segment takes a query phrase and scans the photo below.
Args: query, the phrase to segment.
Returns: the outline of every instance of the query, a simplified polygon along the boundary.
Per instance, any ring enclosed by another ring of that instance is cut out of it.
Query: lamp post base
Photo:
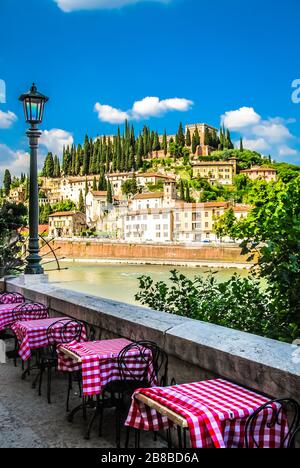
[[[20,285],[29,285],[40,284],[44,284],[49,282],[48,274],[34,274],[34,275],[24,273],[26,274],[21,275],[18,280]]]

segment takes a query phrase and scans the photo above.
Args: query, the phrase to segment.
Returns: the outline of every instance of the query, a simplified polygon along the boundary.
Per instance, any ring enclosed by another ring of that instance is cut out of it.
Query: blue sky
[[[153,0],[1,0],[0,11],[1,22],[0,37],[0,79],[6,83],[6,99],[4,99],[0,80],[0,178],[4,167],[10,167],[13,172],[27,171],[28,159],[23,116],[17,97],[35,81],[41,91],[50,96],[43,125],[41,157],[48,149],[59,153],[64,143],[82,142],[84,135],[111,134],[116,131],[117,123],[127,117],[132,120],[138,129],[146,123],[160,132],[166,128],[169,133],[175,132],[180,121],[184,123],[206,122],[219,127],[221,119],[232,130],[235,141],[243,134],[246,146],[274,156],[278,159],[300,164],[300,69],[299,46],[300,5],[298,0]]]

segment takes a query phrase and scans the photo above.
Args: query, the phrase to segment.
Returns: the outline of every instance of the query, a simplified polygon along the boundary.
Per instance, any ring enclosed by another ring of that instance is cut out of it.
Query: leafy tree
[[[125,196],[134,195],[137,193],[138,193],[138,189],[136,177],[134,174],[133,178],[129,179],[126,180],[122,185],[122,192]]]
[[[12,180],[10,172],[8,169],[6,169],[4,175],[3,184],[4,188],[4,192],[6,196],[8,196],[10,191],[11,187]]]
[[[218,237],[220,239],[221,239],[227,235],[228,231],[229,230],[235,225],[236,219],[234,211],[232,207],[231,207],[222,215],[215,221],[214,226],[214,231]]]
[[[254,187],[251,194],[251,202],[255,206],[246,219],[237,220],[233,226],[228,226],[228,233],[232,238],[242,240],[243,253],[249,255],[249,260],[253,259],[256,254],[258,255],[258,263],[257,270],[259,275],[267,280],[267,287],[275,301],[273,322],[275,335],[276,327],[281,329],[282,339],[291,339],[299,334],[300,326],[300,209],[300,175],[285,185],[282,181],[275,183],[267,183],[260,180]]]
[[[9,274],[15,274],[21,272],[24,265],[24,261],[21,256],[22,250],[22,238],[19,232],[20,228],[27,224],[27,210],[25,206],[21,204],[18,205],[5,202],[0,208],[0,277]]]

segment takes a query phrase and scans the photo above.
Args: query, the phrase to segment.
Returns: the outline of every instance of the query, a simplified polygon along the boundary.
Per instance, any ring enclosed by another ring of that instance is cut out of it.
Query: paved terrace
[[[300,404],[300,364],[295,355],[297,349],[291,345],[206,323],[130,305],[64,290],[53,284],[31,282],[26,284],[20,279],[6,281],[6,290],[22,293],[28,299],[46,304],[53,316],[66,315],[88,322],[100,330],[102,339],[121,337],[133,340],[153,340],[169,354],[169,378],[174,377],[178,383],[193,382],[212,378],[221,377],[276,398],[288,397],[297,399]],[[12,446],[29,441],[36,446],[43,444],[51,446],[80,447],[114,447],[114,431],[110,432],[109,423],[114,415],[108,415],[107,424],[107,436],[100,440],[95,433],[91,441],[83,441],[84,427],[79,414],[72,426],[67,423],[64,409],[66,384],[63,379],[56,387],[57,380],[53,382],[54,396],[54,403],[48,407],[44,396],[39,398],[28,382],[20,381],[20,367],[15,369],[9,365],[0,367],[0,417],[6,421],[5,444]],[[154,447],[151,435],[142,440],[142,446]],[[0,447],[2,442],[0,433]]]
[[[49,405],[46,399],[46,377],[44,381],[44,386],[41,398],[37,395],[37,391],[31,388],[33,376],[28,377],[26,381],[21,380],[22,369],[19,359],[17,368],[14,367],[12,362],[8,360],[7,364],[0,364],[0,448],[115,448],[115,434],[114,423],[115,419],[113,410],[106,410],[103,428],[103,437],[98,437],[96,421],[90,441],[84,439],[85,428],[87,423],[83,420],[81,412],[76,415],[72,424],[68,422],[65,406],[67,386],[67,378],[60,373],[53,375],[52,387],[53,403]],[[165,447],[166,443],[160,438],[155,443],[151,434],[144,433],[141,440],[144,448],[154,448]],[[77,392],[77,387],[75,383],[70,406],[75,408],[80,402]],[[94,413],[89,409],[88,422]],[[132,437],[132,445],[134,442],[134,437]]]

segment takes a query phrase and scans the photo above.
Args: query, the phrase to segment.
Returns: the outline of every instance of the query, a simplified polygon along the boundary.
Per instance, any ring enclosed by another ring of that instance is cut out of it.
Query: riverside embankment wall
[[[205,246],[201,245],[195,246],[187,246],[175,244],[164,245],[162,244],[135,244],[111,242],[101,242],[93,240],[55,240],[50,243],[52,247],[57,250],[58,255],[71,259],[86,259],[117,260],[128,260],[132,261],[137,260],[150,261],[179,262],[209,263],[240,264],[248,264],[247,257],[241,254],[241,250],[239,246]],[[46,253],[49,249],[46,247],[42,249],[42,254]]]

